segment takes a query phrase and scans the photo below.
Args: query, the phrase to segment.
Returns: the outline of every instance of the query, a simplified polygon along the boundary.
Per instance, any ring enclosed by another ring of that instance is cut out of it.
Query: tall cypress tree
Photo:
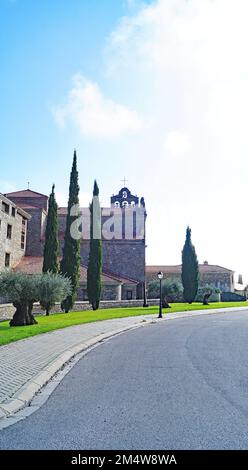
[[[46,228],[45,233],[44,257],[43,260],[43,273],[49,271],[53,273],[58,273],[58,256],[59,252],[58,233],[58,226],[57,205],[54,191],[55,185],[52,186],[52,191],[49,198],[48,211]]]
[[[185,301],[191,304],[194,300],[196,296],[198,290],[199,276],[199,270],[197,257],[196,252],[191,240],[191,229],[187,226],[186,238],[182,253],[182,282],[184,290],[183,294]]]
[[[93,195],[93,199],[90,208],[91,216],[90,239],[90,249],[88,266],[87,273],[87,289],[89,301],[91,303],[93,310],[97,310],[99,307],[100,298],[101,294],[101,282],[102,260],[102,252],[101,229],[101,210],[99,200],[99,190],[96,180],[94,183]]]
[[[77,289],[79,284],[80,270],[80,239],[76,239],[71,236],[70,230],[72,225],[77,219],[79,215],[79,187],[78,180],[77,161],[76,150],[74,150],[73,163],[70,178],[68,209],[67,214],[65,235],[63,252],[63,256],[60,267],[60,272],[70,279],[72,286],[72,292],[61,304],[62,309],[67,313],[72,308],[77,296]]]

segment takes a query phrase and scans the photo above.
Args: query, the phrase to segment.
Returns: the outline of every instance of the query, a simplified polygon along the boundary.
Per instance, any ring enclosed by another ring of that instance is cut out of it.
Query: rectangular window
[[[25,250],[24,249],[25,247],[25,233],[26,232],[22,231],[21,236],[21,249]]]
[[[7,238],[10,239],[11,239],[12,235],[12,225],[8,224],[7,227]]]
[[[5,213],[9,214],[9,212],[10,206],[4,202],[2,202],[2,209]]]
[[[9,267],[10,265],[10,254],[9,253],[5,253],[5,267]]]
[[[22,224],[25,228],[26,224],[26,220],[23,216],[22,220]]]
[[[16,214],[16,210],[13,206],[12,208],[12,215],[14,218]]]
[[[133,292],[130,290],[128,290],[127,293],[127,300],[132,300]]]

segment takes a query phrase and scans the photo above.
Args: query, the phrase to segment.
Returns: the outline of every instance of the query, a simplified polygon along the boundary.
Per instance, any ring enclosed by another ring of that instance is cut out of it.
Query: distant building
[[[212,285],[221,290],[221,292],[234,292],[234,271],[217,265],[210,265],[206,260],[203,264],[199,264],[200,282],[204,285]],[[160,265],[156,266],[146,266],[146,276],[147,284],[153,280],[157,278],[157,272],[162,271],[165,279],[171,279],[181,281],[181,265]]]

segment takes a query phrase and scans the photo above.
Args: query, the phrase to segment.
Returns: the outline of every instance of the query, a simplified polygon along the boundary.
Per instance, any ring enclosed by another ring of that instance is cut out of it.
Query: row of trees
[[[63,252],[63,256],[60,265],[58,263],[59,248],[58,237],[58,226],[57,205],[53,185],[51,194],[49,198],[49,205],[45,237],[43,271],[44,273],[51,272],[55,274],[59,272],[71,281],[71,291],[61,303],[61,309],[67,313],[71,310],[76,299],[80,276],[80,240],[71,236],[71,227],[80,215],[79,198],[79,189],[76,149],[74,152],[72,168],[70,176],[69,194]],[[102,248],[101,240],[93,238],[93,200],[94,198],[94,223],[101,224],[101,213],[99,199],[99,189],[96,181],[94,181],[93,197],[90,207],[91,218],[90,221],[90,249],[87,276],[87,283],[88,297],[94,311],[98,309],[101,293]],[[45,309],[49,315],[50,302]]]
[[[76,151],[74,151],[72,168],[70,176],[68,207],[62,260],[59,264],[58,217],[57,212],[58,208],[55,196],[55,186],[53,185],[49,199],[47,221],[45,233],[44,255],[42,273],[30,275],[22,273],[12,272],[8,270],[0,273],[0,295],[12,302],[16,309],[9,326],[31,325],[37,323],[32,312],[34,302],[40,302],[41,307],[45,310],[47,316],[56,302],[61,302],[61,309],[67,313],[71,310],[76,299],[80,276],[80,240],[71,236],[71,227],[80,215],[79,200],[79,189]],[[94,201],[94,223],[99,224],[101,230],[101,212],[99,200],[99,189],[96,181],[94,181],[93,198],[90,208],[91,217],[90,222],[90,235],[91,233],[89,259],[87,275],[87,287],[89,300],[94,310],[98,309],[101,292],[102,248],[101,239],[93,239],[93,199]]]
[[[39,302],[48,309],[57,302],[59,302],[71,294],[71,284],[70,280],[61,274],[54,274],[50,272],[43,274],[34,274],[30,275],[25,273],[19,273],[6,270],[0,273],[0,295],[5,297],[7,301],[12,302],[16,310],[12,319],[10,322],[10,326],[19,326],[32,325],[37,323],[32,312],[34,302]]]

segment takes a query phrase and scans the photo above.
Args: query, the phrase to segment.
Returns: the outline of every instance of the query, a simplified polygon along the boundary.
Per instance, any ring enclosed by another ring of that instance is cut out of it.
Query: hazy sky
[[[110,196],[119,190],[124,176],[128,179],[127,185],[133,193],[145,197],[148,212],[147,225],[148,235],[147,262],[151,264],[178,264],[181,260],[181,250],[184,242],[186,226],[190,224],[193,239],[200,262],[207,260],[242,273],[248,282],[247,243],[247,216],[246,212],[248,165],[248,51],[248,0],[156,0],[152,1],[120,0],[0,0],[0,122],[1,128],[0,151],[1,159],[0,192],[25,188],[29,180],[31,189],[48,194],[54,181],[60,206],[67,202],[68,181],[74,146],[78,153],[82,204],[87,204],[91,194],[94,177],[98,180],[103,205],[108,205]]]

